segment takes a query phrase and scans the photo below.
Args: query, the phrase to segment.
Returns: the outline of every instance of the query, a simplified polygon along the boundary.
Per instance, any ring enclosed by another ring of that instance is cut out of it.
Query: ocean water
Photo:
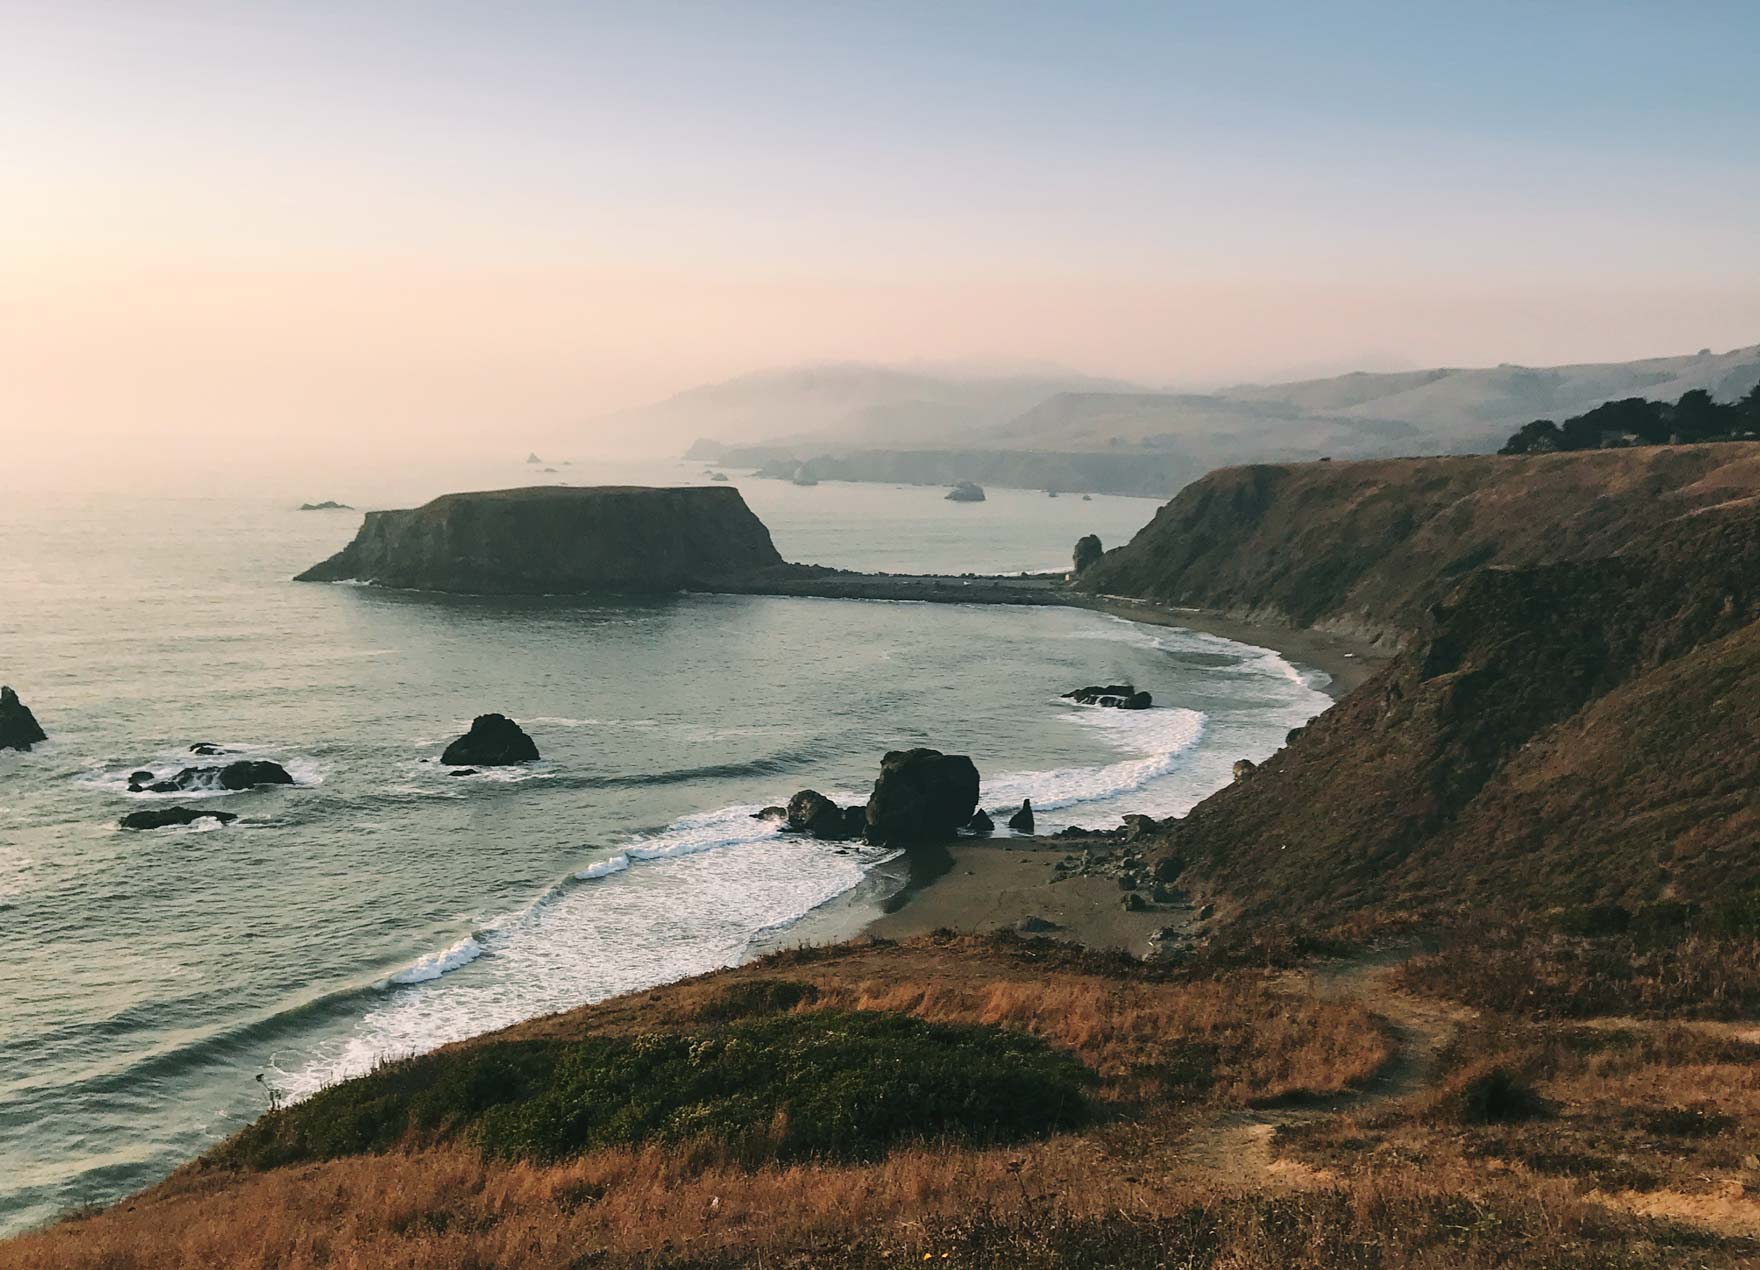
[[[288,581],[351,537],[359,517],[252,498],[153,499],[92,495],[0,504],[0,679],[15,685],[52,737],[32,754],[0,757],[0,1231],[147,1185],[263,1110],[268,1084],[296,1098],[388,1055],[406,1054],[536,1015],[735,962],[862,881],[882,853],[782,837],[749,813],[809,785],[839,798],[863,795],[885,750],[921,743],[973,755],[991,808],[1032,797],[1042,825],[1114,823],[1125,812],[1180,813],[1325,705],[1321,678],[1258,648],[1075,610],[717,596],[641,600],[473,599]],[[808,489],[745,479],[740,484],[788,558],[863,569],[1009,571],[1060,565],[1081,532],[1120,542],[1155,511],[1149,501],[994,491],[985,505],[946,504],[935,490],[828,484]],[[294,787],[170,797],[126,792],[130,770],[176,771],[199,740],[285,764]],[[443,745],[487,709],[516,717],[545,755],[528,768],[452,778],[435,762]],[[200,799],[241,816],[233,826],[124,833],[115,822],[136,806]],[[1158,705],[1139,714],[1068,705],[1061,691],[1117,678],[1151,689]],[[309,494],[374,506],[407,505],[442,490],[416,482]],[[700,481],[700,464],[592,473],[593,480]],[[523,483],[530,473],[514,468],[461,478],[454,487]],[[589,481],[584,463],[549,479]]]

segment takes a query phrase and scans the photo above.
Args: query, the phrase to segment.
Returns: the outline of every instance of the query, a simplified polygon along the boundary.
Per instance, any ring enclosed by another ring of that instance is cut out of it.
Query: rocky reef
[[[216,810],[194,809],[180,806],[165,808],[150,808],[129,813],[120,820],[120,828],[131,830],[149,830],[167,827],[188,825],[204,819],[212,819],[224,826],[238,819],[236,814]]]
[[[768,572],[786,568],[767,531],[734,487],[681,488],[615,487],[541,487],[445,495],[415,509],[367,513],[355,539],[338,554],[297,576],[300,581],[358,581],[393,587],[477,594],[639,593],[752,585]]]
[[[10,686],[0,687],[0,750],[11,749],[29,752],[34,744],[46,740],[47,736],[28,707],[23,704]]]

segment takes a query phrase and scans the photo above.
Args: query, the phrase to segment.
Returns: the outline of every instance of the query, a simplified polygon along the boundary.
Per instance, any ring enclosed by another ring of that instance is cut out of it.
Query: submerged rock
[[[1029,834],[1034,832],[1035,824],[1030,799],[1024,799],[1021,808],[1007,821],[1009,829]]]
[[[0,687],[0,750],[9,748],[24,752],[29,752],[34,744],[46,740],[47,736],[28,707],[23,704],[10,686]]]
[[[216,810],[196,809],[179,806],[165,808],[153,808],[132,812],[121,819],[120,826],[125,829],[136,830],[148,830],[171,826],[187,825],[202,819],[214,819],[223,825],[239,819],[236,814]]]
[[[761,821],[782,822],[787,821],[787,809],[782,806],[773,805],[767,806],[752,814],[750,818]]]
[[[213,743],[205,742],[192,743],[188,748],[189,752],[198,756],[215,756],[225,753],[223,749]]]
[[[882,760],[881,771],[866,809],[866,828],[869,841],[878,845],[908,845],[949,840],[971,822],[979,801],[979,773],[969,756],[945,754],[935,749],[918,748],[887,753]]]
[[[961,481],[956,484],[945,497],[945,501],[968,502],[987,502],[984,490],[974,482],[966,481]]]
[[[1152,705],[1152,695],[1146,691],[1139,691],[1131,684],[1091,685],[1062,694],[1064,699],[1073,700],[1079,704],[1094,705],[1125,709],[1146,709]]]
[[[537,760],[540,756],[535,744],[514,721],[498,713],[490,713],[475,717],[468,732],[448,745],[441,757],[441,763],[452,766],[498,766],[518,764]]]

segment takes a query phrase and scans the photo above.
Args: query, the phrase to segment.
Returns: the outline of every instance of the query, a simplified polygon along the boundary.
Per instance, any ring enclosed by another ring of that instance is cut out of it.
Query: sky
[[[820,361],[1054,367],[1178,387],[1366,368],[1628,359],[1760,341],[1760,7],[1751,3],[1437,4],[642,3],[0,0],[0,466],[47,484],[195,482],[523,446],[620,408],[751,370]]]

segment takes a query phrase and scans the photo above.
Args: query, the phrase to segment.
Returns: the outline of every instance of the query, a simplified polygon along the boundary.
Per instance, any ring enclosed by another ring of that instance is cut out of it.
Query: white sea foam
[[[431,981],[474,961],[482,954],[483,949],[474,937],[468,935],[441,951],[425,956],[390,977],[387,984],[410,985]]]
[[[576,871],[573,876],[579,880],[585,881],[606,877],[630,868],[630,859],[626,854],[620,853],[597,862]]]

